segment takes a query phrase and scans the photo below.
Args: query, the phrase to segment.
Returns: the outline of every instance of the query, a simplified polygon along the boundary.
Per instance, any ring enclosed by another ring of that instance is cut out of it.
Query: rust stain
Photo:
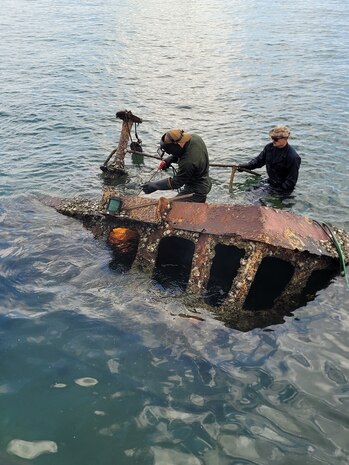
[[[316,255],[334,256],[328,246],[329,240],[326,234],[318,224],[308,218],[297,215],[293,213],[261,206],[243,205],[203,204],[187,202],[173,202],[167,198],[154,199],[137,196],[122,197],[123,204],[121,212],[117,215],[120,221],[127,220],[135,221],[145,226],[152,225],[158,228],[160,236],[165,232],[180,231],[239,239],[263,243],[273,246],[291,250],[307,251]],[[57,210],[72,216],[84,216],[90,207],[84,203],[74,205],[74,201],[58,207],[57,202],[52,202]],[[107,199],[114,195],[111,190],[107,189],[104,193],[99,209],[103,212]]]
[[[260,207],[263,219],[265,234],[262,238],[264,241],[272,245],[279,246],[291,249],[297,249],[301,251],[308,251],[317,255],[328,255],[328,251],[323,247],[320,241],[327,241],[328,237],[319,225],[305,217],[299,216],[289,212],[264,207]]]
[[[285,228],[284,235],[286,239],[289,243],[293,249],[304,249],[305,247],[304,241],[302,241],[299,235],[295,234],[295,232],[288,228]]]
[[[261,242],[278,247],[308,251],[318,255],[323,254],[328,255],[328,251],[321,245],[320,241],[327,241],[328,239],[322,228],[307,218],[301,217],[292,213],[276,210],[270,208],[255,206],[235,205],[231,206],[215,204],[202,204],[186,203],[185,208],[179,204],[174,204],[168,215],[168,223],[175,229],[183,229],[189,231],[217,235],[238,236],[248,240]]]

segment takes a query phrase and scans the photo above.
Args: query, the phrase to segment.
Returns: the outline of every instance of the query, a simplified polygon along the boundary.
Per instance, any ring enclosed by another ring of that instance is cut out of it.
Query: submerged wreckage
[[[313,297],[318,290],[326,286],[348,261],[349,253],[349,234],[345,231],[322,224],[292,213],[263,206],[185,203],[163,197],[156,199],[134,196],[121,197],[114,187],[105,187],[102,199],[94,202],[89,200],[52,200],[47,202],[61,213],[81,220],[85,226],[91,230],[96,238],[105,239],[119,257],[131,267],[139,267],[150,272],[156,277],[164,277],[175,270],[182,287],[191,298],[191,305],[209,307],[224,322],[242,331],[283,321],[283,317]],[[111,153],[116,156],[116,161],[110,156],[101,169],[109,175],[124,173],[123,161],[132,124],[141,120],[127,111],[118,113],[123,122],[123,128],[118,149]]]

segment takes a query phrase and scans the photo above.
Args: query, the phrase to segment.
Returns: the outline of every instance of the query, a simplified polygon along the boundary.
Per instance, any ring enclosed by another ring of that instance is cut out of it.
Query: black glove
[[[237,168],[238,171],[241,172],[244,170],[242,169],[248,169],[248,165],[246,164],[240,164],[242,165],[238,165]]]
[[[142,189],[145,194],[149,194],[157,190],[168,190],[172,189],[171,185],[169,181],[170,178],[166,178],[155,182],[151,182],[145,183],[142,187]]]
[[[145,194],[149,194],[156,191],[157,189],[156,184],[158,183],[154,182],[149,182],[142,185],[142,189]]]

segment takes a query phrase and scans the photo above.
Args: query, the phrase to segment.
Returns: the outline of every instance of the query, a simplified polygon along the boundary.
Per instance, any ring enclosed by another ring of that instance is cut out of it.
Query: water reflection
[[[1,196],[0,327],[1,374],[0,389],[0,463],[24,463],[22,459],[5,451],[12,441],[54,441],[59,452],[33,459],[38,463],[86,465],[185,464],[195,465],[230,464],[345,465],[348,461],[348,294],[339,278],[281,326],[241,333],[223,325],[205,308],[195,306],[203,321],[178,317],[188,311],[183,298],[167,294],[145,274],[132,270],[110,272],[111,251],[75,221],[46,208],[31,198],[33,193],[69,198],[76,196],[99,197],[103,182],[98,173],[120,129],[115,124],[115,111],[126,106],[147,119],[142,136],[146,153],[151,151],[166,128],[178,126],[205,136],[212,163],[241,163],[263,146],[266,129],[282,121],[294,128],[294,143],[303,160],[292,210],[349,229],[347,167],[348,153],[348,67],[347,0],[309,2],[280,0],[275,8],[263,2],[213,0],[208,2],[186,1],[108,2],[93,0],[88,2],[3,0],[0,33],[2,84],[1,134],[2,146]],[[237,177],[233,195],[227,193],[228,174],[212,170],[214,185],[209,200],[215,203],[244,203],[247,190]],[[117,187],[135,193],[150,174],[147,161],[142,169],[129,166],[130,177]],[[99,383],[89,388],[75,384],[74,379],[93,378]]]

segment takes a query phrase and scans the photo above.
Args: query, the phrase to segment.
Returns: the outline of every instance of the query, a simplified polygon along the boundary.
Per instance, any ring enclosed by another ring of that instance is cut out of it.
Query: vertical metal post
[[[124,168],[124,161],[131,132],[133,123],[141,123],[142,121],[138,116],[133,115],[131,111],[124,110],[116,113],[116,117],[123,120],[122,127],[120,136],[118,146],[117,148],[113,150],[103,165],[100,167],[103,172],[112,175],[121,176],[127,173]]]
[[[233,166],[231,170],[231,173],[229,185],[229,193],[231,193],[233,189],[233,182],[234,178],[237,168],[237,166]]]

